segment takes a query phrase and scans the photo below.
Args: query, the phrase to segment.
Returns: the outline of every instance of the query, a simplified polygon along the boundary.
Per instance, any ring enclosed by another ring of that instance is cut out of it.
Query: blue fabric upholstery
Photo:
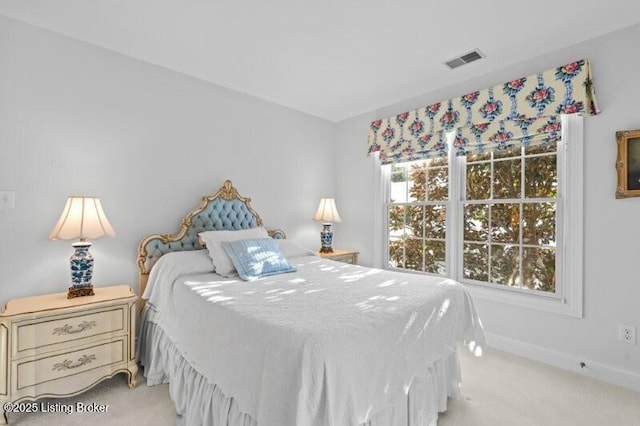
[[[193,215],[185,234],[178,241],[169,241],[169,235],[158,236],[146,242],[146,255],[143,265],[138,265],[148,272],[153,264],[164,254],[175,251],[199,250],[205,248],[200,244],[198,233],[213,230],[236,230],[253,228],[259,225],[259,219],[249,208],[244,201],[237,199],[228,200],[223,198],[217,198],[210,201],[203,210]]]
[[[292,272],[297,270],[291,266],[280,252],[278,244],[273,238],[261,238],[259,239],[248,239],[222,242],[223,247],[229,256],[237,271],[239,276],[246,281],[251,281],[263,277],[278,274]]]
[[[249,211],[245,203],[237,199],[229,200],[218,198],[209,203],[203,211],[193,217],[191,231],[197,236],[198,232],[217,230],[236,230],[252,228],[257,226],[257,221],[255,215]]]

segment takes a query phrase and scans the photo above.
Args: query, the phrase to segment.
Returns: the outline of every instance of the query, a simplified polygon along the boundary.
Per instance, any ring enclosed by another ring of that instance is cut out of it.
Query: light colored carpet
[[[640,394],[620,387],[503,352],[489,349],[483,357],[475,358],[466,350],[460,350],[463,382],[461,399],[449,401],[447,411],[439,416],[438,426],[625,426],[640,426]]]
[[[463,382],[462,399],[450,400],[447,412],[440,415],[438,426],[640,426],[640,394],[612,385],[499,351],[488,350],[482,358],[474,358],[465,350],[461,350]],[[175,425],[175,411],[170,399],[167,385],[147,387],[141,374],[138,374],[139,386],[133,390],[128,389],[125,375],[119,375],[102,383],[78,397],[44,401],[52,403],[73,404],[79,402],[110,405],[106,414],[68,414],[61,413],[11,414],[10,425],[20,426],[65,425],[75,426],[130,425],[140,426],[151,425]]]
[[[78,402],[86,404],[101,404],[108,405],[107,413],[74,413],[70,414],[62,413],[10,413],[9,420],[9,426],[102,426],[106,425],[139,426],[151,426],[176,425],[176,419],[175,408],[169,397],[169,390],[168,385],[163,385],[148,387],[145,379],[139,371],[137,378],[138,386],[134,389],[128,389],[126,374],[119,374],[97,385],[88,391],[76,397],[55,399],[43,399],[36,402],[44,406],[48,404],[57,404],[74,405]]]

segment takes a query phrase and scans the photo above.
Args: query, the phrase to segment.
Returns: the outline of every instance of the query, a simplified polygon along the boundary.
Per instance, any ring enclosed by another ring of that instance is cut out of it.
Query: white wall
[[[494,345],[569,369],[579,370],[578,361],[585,361],[588,368],[580,372],[640,390],[640,345],[629,345],[617,341],[617,330],[620,323],[640,326],[640,280],[639,276],[640,252],[640,198],[615,200],[616,174],[615,166],[616,156],[615,130],[640,129],[640,76],[640,58],[636,53],[640,37],[640,26],[635,26],[487,75],[480,76],[457,86],[445,88],[401,103],[388,106],[339,123],[336,155],[337,201],[343,221],[339,234],[345,245],[360,249],[362,263],[372,265],[374,261],[372,226],[374,219],[373,204],[372,159],[365,157],[368,126],[372,120],[396,114],[570,62],[585,57],[590,59],[599,103],[603,112],[599,116],[585,118],[584,261],[584,318],[579,319],[507,305],[485,300],[476,300],[480,315]]]
[[[16,209],[0,214],[0,304],[14,297],[66,290],[70,282],[68,258],[72,254],[71,241],[46,241],[59,216],[68,194],[101,196],[104,209],[118,236],[94,240],[92,252],[96,260],[94,282],[97,286],[126,282],[137,289],[136,255],[138,242],[148,233],[177,231],[181,218],[199,203],[201,196],[215,192],[225,179],[231,179],[242,195],[248,196],[268,227],[284,228],[289,237],[312,248],[318,247],[320,226],[311,220],[319,199],[333,191],[333,154],[326,146],[334,142],[335,124],[266,102],[0,16],[0,190],[16,190]]]

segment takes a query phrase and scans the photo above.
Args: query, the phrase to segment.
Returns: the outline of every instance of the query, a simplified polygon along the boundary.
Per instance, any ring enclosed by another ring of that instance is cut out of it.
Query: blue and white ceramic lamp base
[[[94,295],[93,288],[91,280],[92,280],[94,260],[92,256],[89,252],[89,248],[91,247],[91,243],[86,241],[81,241],[71,244],[75,249],[74,254],[70,257],[71,271],[71,277],[72,285],[69,289],[67,297],[70,298],[83,296]]]
[[[321,238],[321,246],[320,253],[332,253],[333,251],[332,246],[331,248],[332,242],[333,234],[330,223],[324,223],[322,231],[320,232]]]

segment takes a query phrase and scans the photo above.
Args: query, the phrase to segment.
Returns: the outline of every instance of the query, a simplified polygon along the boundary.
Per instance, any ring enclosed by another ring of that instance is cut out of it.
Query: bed
[[[258,231],[264,224],[247,197],[242,197],[228,180],[215,194],[203,197],[200,205],[185,216],[177,234],[152,234],[140,242],[138,261],[142,311],[136,355],[149,385],[168,383],[178,416],[177,422],[185,425],[272,426],[302,425],[307,426],[342,425],[391,426],[436,425],[438,413],[446,409],[447,397],[458,397],[461,379],[457,348],[461,342],[479,356],[485,343],[483,331],[470,296],[461,284],[448,279],[374,269],[323,259],[287,240],[283,230],[268,231],[293,271],[249,281],[215,274],[212,259],[199,234],[209,231]]]

